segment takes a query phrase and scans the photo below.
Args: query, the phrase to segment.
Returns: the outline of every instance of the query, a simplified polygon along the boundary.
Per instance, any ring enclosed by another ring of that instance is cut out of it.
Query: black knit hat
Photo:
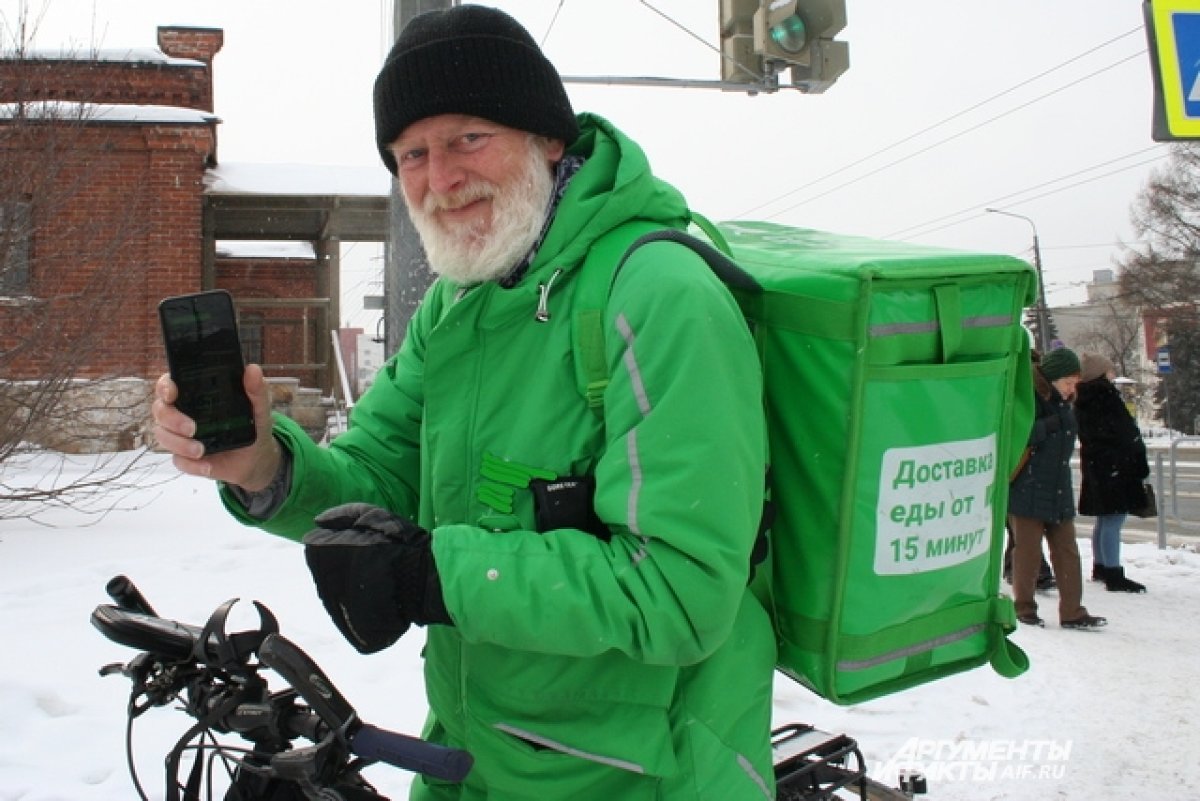
[[[572,143],[580,131],[560,76],[530,35],[515,19],[497,9],[472,4],[423,13],[407,23],[389,54],[374,84],[374,105],[377,145],[386,167],[395,175],[398,167],[388,147],[410,124],[431,116],[452,113],[475,116],[517,129]]]
[[[1048,380],[1053,381],[1072,375],[1079,375],[1081,371],[1081,363],[1074,351],[1064,347],[1052,351],[1042,357],[1040,368],[1043,374]]]

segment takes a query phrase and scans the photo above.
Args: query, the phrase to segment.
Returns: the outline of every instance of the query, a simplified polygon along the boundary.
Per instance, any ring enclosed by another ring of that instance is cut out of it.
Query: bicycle
[[[275,614],[256,600],[259,628],[231,633],[225,627],[236,598],[219,605],[202,628],[159,616],[130,579],[118,574],[104,588],[114,603],[97,605],[90,622],[109,640],[140,651],[130,662],[105,665],[99,674],[126,676],[133,684],[127,708],[126,754],[130,776],[141,801],[148,801],[134,762],[133,721],[152,708],[179,702],[181,710],[195,720],[168,752],[165,765],[166,801],[212,801],[220,795],[226,801],[387,801],[360,773],[376,761],[451,782],[463,781],[473,765],[471,754],[366,723],[311,657],[280,633]],[[845,734],[830,734],[805,724],[790,724],[771,732],[778,801],[831,801],[851,796],[868,801],[908,801],[917,788],[893,789],[867,777],[865,763],[856,742]],[[287,686],[271,691],[264,671],[273,671]],[[228,741],[224,735],[239,735],[249,746]],[[180,775],[187,757],[191,757],[186,777]]]

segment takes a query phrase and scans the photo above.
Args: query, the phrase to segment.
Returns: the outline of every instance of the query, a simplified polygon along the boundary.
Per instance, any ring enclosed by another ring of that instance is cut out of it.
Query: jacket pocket
[[[476,766],[484,766],[489,798],[526,801],[538,798],[617,799],[621,801],[663,801],[664,778],[654,775],[644,762],[579,747],[574,736],[568,741],[558,741],[512,724],[496,723],[488,732],[480,732],[474,739],[475,743],[488,742],[486,749],[474,748],[477,757]],[[670,739],[665,731],[651,731],[631,739]]]
[[[494,740],[524,755],[525,770],[565,771],[580,775],[592,773],[600,777],[615,770],[631,776],[662,777],[672,775],[678,771],[667,709],[626,703],[579,702],[557,706],[553,709],[504,708],[505,704],[476,698],[469,702],[470,714],[484,739]]]

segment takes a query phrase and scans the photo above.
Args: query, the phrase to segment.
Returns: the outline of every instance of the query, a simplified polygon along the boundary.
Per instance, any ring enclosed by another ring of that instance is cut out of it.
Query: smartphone
[[[158,308],[170,374],[178,389],[177,407],[194,420],[197,426],[195,437],[204,444],[206,455],[251,445],[256,438],[252,407],[243,385],[244,364],[232,298],[224,289],[168,298],[161,301]]]

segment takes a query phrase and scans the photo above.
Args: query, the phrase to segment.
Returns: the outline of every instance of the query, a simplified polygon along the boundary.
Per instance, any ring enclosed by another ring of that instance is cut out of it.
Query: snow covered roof
[[[100,104],[57,101],[40,101],[21,104],[11,103],[0,103],[0,120],[15,119],[19,107],[23,107],[24,116],[31,119],[70,121],[89,123],[172,124],[191,125],[206,125],[220,122],[219,118],[211,112],[174,106],[121,104]]]
[[[205,62],[193,59],[170,57],[157,48],[109,48],[93,50],[31,50],[19,55],[23,60],[36,61],[40,60],[124,62],[129,63],[154,64],[177,67],[206,67]],[[0,52],[0,59],[15,59],[19,56],[11,51]]]
[[[392,176],[380,166],[374,167],[284,163],[223,163],[205,172],[205,207],[210,216],[210,232],[216,240],[316,240],[332,238],[348,241],[385,241],[390,229],[390,197]]]
[[[372,167],[354,166],[298,164],[230,163],[224,163],[207,171],[205,178],[206,193],[214,194],[341,196],[388,197],[391,192],[392,177],[381,165]]]

